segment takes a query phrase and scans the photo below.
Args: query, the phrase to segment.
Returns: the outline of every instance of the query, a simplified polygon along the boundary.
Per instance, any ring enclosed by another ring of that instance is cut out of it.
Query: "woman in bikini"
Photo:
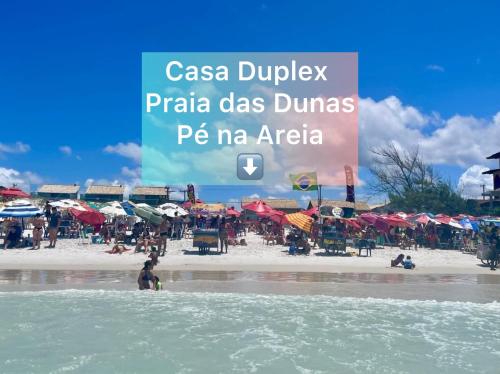
[[[36,214],[32,222],[33,226],[34,226],[32,234],[33,238],[33,244],[31,249],[34,250],[40,249],[41,242],[43,234],[44,224],[44,218],[40,215],[42,214]]]

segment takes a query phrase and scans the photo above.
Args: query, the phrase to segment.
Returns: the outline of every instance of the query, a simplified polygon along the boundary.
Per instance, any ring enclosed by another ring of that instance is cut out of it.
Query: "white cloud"
[[[30,171],[21,172],[17,170],[13,169],[0,167],[0,185],[6,187],[10,187],[13,185],[15,185],[22,189],[27,191],[31,191],[33,185],[37,185],[42,183],[42,178],[38,175]]]
[[[104,153],[117,154],[130,159],[136,163],[140,163],[141,159],[141,146],[137,144],[132,142],[124,143],[121,142],[115,145],[107,145],[104,149]]]
[[[68,156],[70,156],[72,153],[72,148],[70,146],[64,145],[65,146],[60,146],[59,149],[60,152]]]
[[[485,185],[486,190],[491,190],[493,187],[493,179],[491,175],[485,175],[481,173],[489,169],[490,168],[480,165],[474,165],[470,167],[460,176],[458,184],[458,188],[461,193],[463,197],[472,198],[480,198],[482,193],[482,185]]]
[[[254,199],[259,199],[260,197],[260,195],[256,193],[255,193],[251,195],[250,194],[249,198]]]
[[[420,148],[422,155],[427,162],[435,164],[460,166],[464,168],[470,165],[483,163],[486,156],[498,151],[500,135],[500,112],[491,119],[482,119],[470,116],[466,117],[457,115],[447,119],[441,119],[434,113],[429,117],[413,107],[403,105],[399,99],[393,96],[377,102],[370,98],[360,99],[359,122],[359,161],[361,166],[370,166],[372,158],[371,149],[383,146],[391,142],[404,149],[411,149],[417,146]],[[436,128],[435,126],[437,119],[441,124]]]
[[[124,166],[121,170],[122,175],[133,178],[138,179],[141,177],[141,169],[140,167],[132,169],[127,167],[128,166]]]
[[[0,155],[3,154],[9,153],[14,154],[26,153],[30,151],[31,147],[27,144],[21,142],[17,142],[13,144],[10,144],[0,143]]]
[[[435,64],[430,64],[426,66],[426,69],[429,70],[441,72],[444,72],[445,70],[443,66]]]

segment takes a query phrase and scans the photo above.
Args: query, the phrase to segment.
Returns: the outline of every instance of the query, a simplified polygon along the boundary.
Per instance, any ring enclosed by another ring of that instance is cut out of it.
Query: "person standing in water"
[[[139,290],[144,290],[151,289],[151,283],[154,283],[154,276],[152,272],[153,266],[153,262],[149,260],[144,263],[144,267],[141,270],[139,274],[138,281]]]

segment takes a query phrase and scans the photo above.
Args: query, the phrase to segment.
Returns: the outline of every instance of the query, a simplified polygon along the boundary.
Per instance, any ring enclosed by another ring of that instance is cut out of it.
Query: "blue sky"
[[[493,117],[500,111],[500,58],[498,17],[500,5],[492,0],[478,3],[449,1],[445,4],[427,1],[411,2],[344,2],[306,3],[299,1],[233,2],[143,2],[35,2],[3,3],[0,15],[0,32],[3,52],[0,61],[0,183],[23,181],[32,185],[42,182],[84,183],[90,178],[96,180],[134,180],[138,166],[133,144],[141,144],[141,51],[359,51],[359,93],[370,113],[360,123],[361,128],[383,126],[387,109],[394,118],[393,138],[405,144],[407,135],[417,131],[416,143],[421,140],[428,159],[436,162],[441,173],[455,183],[468,171],[467,179],[472,185],[481,181],[478,169],[490,165],[483,157],[500,149],[500,118]],[[225,200],[238,197],[248,191],[239,191],[230,196],[222,189],[206,188],[201,195],[209,200]],[[301,198],[291,193],[269,189],[258,193],[263,197],[288,195]],[[391,140],[390,135],[376,141]],[[468,170],[476,164],[477,170]]]

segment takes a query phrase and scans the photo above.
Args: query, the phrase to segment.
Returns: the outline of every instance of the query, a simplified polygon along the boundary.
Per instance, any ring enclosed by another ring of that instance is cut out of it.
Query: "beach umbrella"
[[[280,224],[284,224],[289,223],[285,217],[286,216],[285,212],[278,210],[277,210],[271,209],[273,210],[263,213],[256,214],[260,217],[269,219],[274,222]]]
[[[254,201],[250,203],[243,205],[242,204],[242,209],[252,211],[256,213],[265,213],[273,210],[272,208],[263,201],[261,200],[257,200],[259,201]]]
[[[410,227],[413,225],[398,215],[396,214],[394,215],[387,216],[383,217],[379,217],[382,219],[386,221],[390,226],[394,226],[404,228]]]
[[[310,216],[314,215],[319,216],[319,211],[317,207],[313,207],[307,210],[302,211],[301,213],[305,214],[309,216]]]
[[[430,222],[435,224],[439,224],[441,223],[437,221],[431,217],[431,214],[425,213],[420,213],[410,216],[408,216],[407,220],[408,220],[415,223],[419,223],[423,225],[427,225]]]
[[[463,226],[458,222],[456,220],[449,216],[443,214],[439,214],[435,216],[435,220],[442,224],[445,224],[458,229],[463,229]]]
[[[369,225],[373,225],[379,220],[379,216],[375,214],[371,213],[362,213],[358,218],[360,221],[364,223]]]
[[[0,211],[0,216],[5,218],[9,217],[20,218],[32,217],[38,214],[43,214],[42,210],[38,207],[34,206],[29,200],[17,200],[6,204]]]
[[[344,218],[340,219],[348,225],[352,227],[357,230],[361,230],[362,228],[360,224],[358,223],[356,219],[346,218]]]
[[[135,214],[133,209],[133,205],[127,201],[123,201],[125,202],[120,202],[120,204],[127,214],[129,216],[134,216]]]
[[[88,206],[84,203],[76,200],[66,199],[62,199],[64,200],[53,201],[55,202],[49,202],[50,207],[55,207],[63,210],[72,208],[80,211],[84,211],[88,210]]]
[[[98,210],[103,214],[112,217],[127,216],[128,214],[127,213],[120,203],[121,202],[114,201],[116,202],[112,202],[108,205]]]
[[[472,230],[475,232],[479,232],[479,225],[478,221],[470,219],[471,218],[466,217],[459,221],[460,225],[461,225],[466,229]]]
[[[234,207],[229,207],[231,208],[226,209],[226,214],[227,216],[240,217],[241,213],[242,212],[237,211]]]
[[[156,225],[159,225],[163,220],[162,213],[161,213],[154,208],[144,203],[139,203],[141,204],[136,204],[134,207],[134,211],[136,215],[143,219],[151,222]]]
[[[5,198],[28,198],[31,196],[20,189],[16,188],[2,188],[4,189],[0,189],[0,196],[4,197]]]
[[[71,208],[67,210],[79,221],[85,224],[95,226],[102,225],[106,221],[106,217],[102,213],[92,209],[84,210],[83,211],[75,208]]]
[[[156,208],[162,215],[165,214],[169,217],[175,217],[175,212],[179,216],[185,216],[189,214],[185,209],[175,204],[171,203],[166,203],[161,205]]]
[[[308,233],[310,233],[312,228],[313,220],[312,218],[302,213],[298,212],[299,213],[293,213],[285,215],[286,222]]]

